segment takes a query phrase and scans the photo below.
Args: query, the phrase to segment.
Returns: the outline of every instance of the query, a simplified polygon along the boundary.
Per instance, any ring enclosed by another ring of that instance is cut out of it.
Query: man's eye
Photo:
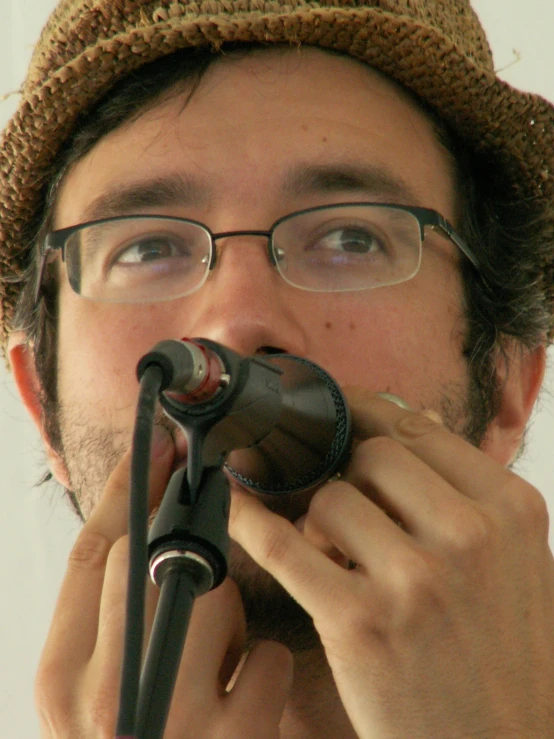
[[[369,228],[355,226],[357,227],[348,227],[334,228],[313,240],[308,248],[317,250],[321,249],[346,252],[350,253],[363,255],[380,251],[386,251],[386,241]]]
[[[174,239],[162,236],[150,236],[137,241],[123,249],[119,249],[117,254],[114,259],[114,263],[137,264],[164,259],[177,256],[184,256],[188,252],[183,244],[176,244]]]

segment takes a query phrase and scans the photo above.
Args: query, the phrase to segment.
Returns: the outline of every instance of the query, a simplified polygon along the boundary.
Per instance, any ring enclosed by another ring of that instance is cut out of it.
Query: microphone
[[[161,367],[163,376],[160,399],[163,409],[183,430],[189,439],[190,425],[210,427],[207,457],[212,463],[220,457],[225,458],[227,471],[243,485],[259,493],[282,495],[309,489],[334,476],[346,462],[351,449],[351,420],[347,403],[336,381],[317,364],[299,356],[283,354],[249,357],[242,357],[223,345],[204,339],[163,340],[139,361],[137,373],[140,378],[149,365],[156,364]]]
[[[265,361],[281,369],[282,404],[279,418],[269,433],[257,444],[245,449],[234,450],[229,456],[226,467],[232,475],[244,485],[258,492],[273,494],[287,494],[311,488],[334,476],[345,463],[350,453],[351,445],[351,430],[350,413],[343,394],[334,379],[318,365],[306,359],[293,355],[282,354],[266,357]]]

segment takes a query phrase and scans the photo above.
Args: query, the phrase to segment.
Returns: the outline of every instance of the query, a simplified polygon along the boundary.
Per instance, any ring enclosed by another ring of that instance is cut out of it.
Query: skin
[[[161,338],[204,335],[247,355],[276,348],[314,360],[347,386],[358,444],[341,481],[325,485],[293,511],[284,501],[271,511],[259,500],[234,486],[230,532],[236,543],[231,571],[242,587],[273,588],[270,573],[312,617],[322,646],[293,655],[284,645],[263,640],[250,653],[230,694],[222,691],[243,648],[246,627],[239,592],[232,580],[197,601],[165,737],[314,737],[547,736],[553,721],[549,697],[554,692],[554,572],[547,542],[547,514],[542,496],[505,467],[516,453],[544,372],[544,348],[513,352],[510,374],[499,364],[505,382],[501,407],[479,451],[457,435],[466,420],[467,368],[461,353],[464,325],[457,251],[452,244],[431,233],[426,239],[421,270],[411,281],[378,290],[343,294],[314,294],[288,286],[268,263],[263,240],[243,236],[223,242],[218,267],[201,290],[186,298],[138,307],[88,302],[71,291],[61,266],[58,387],[62,405],[65,461],[46,442],[58,480],[79,489],[88,519],[72,553],[37,679],[37,698],[45,737],[113,735],[117,705],[125,578],[129,443],[137,391],[134,372],[137,360]],[[57,228],[85,221],[93,200],[115,187],[175,173],[198,176],[206,187],[205,197],[192,204],[176,203],[140,211],[193,217],[214,230],[265,229],[281,216],[304,207],[351,200],[393,200],[434,208],[455,223],[456,205],[451,162],[425,116],[391,83],[351,60],[306,50],[283,53],[266,52],[240,60],[227,60],[214,67],[183,111],[181,98],[170,100],[103,139],[68,175],[57,203]],[[361,163],[375,167],[404,182],[409,194],[353,191],[284,193],[283,180],[293,166]],[[38,382],[25,336],[13,334],[9,353],[22,398],[42,430]],[[184,451],[178,438],[157,430],[151,484],[153,506]],[[404,398],[415,411],[407,411],[374,395],[387,390]],[[151,588],[148,597],[148,627],[157,595]],[[448,429],[436,419],[449,408]],[[358,564],[353,571],[343,567],[348,558]]]

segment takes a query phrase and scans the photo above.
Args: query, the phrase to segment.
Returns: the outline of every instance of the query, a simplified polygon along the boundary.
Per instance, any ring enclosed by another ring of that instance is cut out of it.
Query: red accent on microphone
[[[185,343],[193,345],[203,355],[206,366],[206,372],[203,380],[197,388],[188,393],[182,393],[178,394],[174,392],[168,393],[176,400],[188,404],[201,403],[213,397],[220,388],[223,371],[220,359],[217,354],[203,345],[192,340],[186,337],[179,339]]]
[[[212,397],[219,390],[221,382],[222,370],[221,361],[216,353],[202,345],[191,342],[195,344],[202,352],[206,360],[207,366],[207,371],[203,383],[194,391],[190,395],[191,400],[188,402],[202,402]]]

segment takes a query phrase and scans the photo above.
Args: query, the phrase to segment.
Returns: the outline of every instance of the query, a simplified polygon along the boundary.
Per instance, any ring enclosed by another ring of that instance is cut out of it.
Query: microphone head
[[[339,386],[331,376],[315,363],[297,356],[283,354],[264,357],[264,361],[275,364],[282,370],[282,406],[280,416],[277,423],[261,442],[248,448],[235,450],[228,456],[226,468],[241,484],[257,492],[280,495],[309,489],[327,480],[340,470],[349,456],[351,447],[351,422],[349,409]]]

